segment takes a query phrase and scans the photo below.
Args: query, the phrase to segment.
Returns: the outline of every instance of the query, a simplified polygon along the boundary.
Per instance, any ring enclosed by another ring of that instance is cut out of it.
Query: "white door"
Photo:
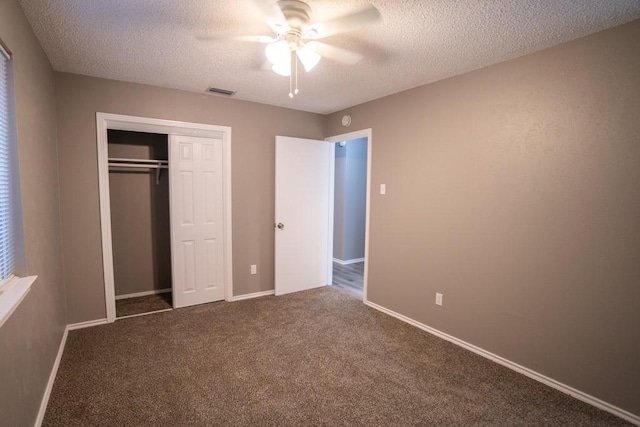
[[[173,303],[176,308],[216,301],[224,299],[223,226],[223,171],[222,140],[205,138],[170,135],[169,142],[170,200],[173,291]]]
[[[276,136],[275,219],[277,225],[275,229],[275,294],[280,295],[328,285],[330,280],[329,263],[331,238],[330,234],[333,204],[333,190],[334,144],[329,142]]]

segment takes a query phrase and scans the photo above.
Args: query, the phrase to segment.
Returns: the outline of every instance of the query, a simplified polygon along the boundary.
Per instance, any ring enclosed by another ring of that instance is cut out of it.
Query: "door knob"
[[[278,223],[277,226],[278,229],[283,230],[284,228],[284,224],[282,223]]]

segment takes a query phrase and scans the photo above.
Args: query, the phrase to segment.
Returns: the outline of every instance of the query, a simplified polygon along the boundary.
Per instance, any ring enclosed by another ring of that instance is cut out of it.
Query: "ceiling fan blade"
[[[366,8],[356,12],[349,14],[327,21],[314,24],[306,32],[305,37],[316,39],[324,38],[336,34],[355,30],[366,25],[377,22],[382,18],[379,12],[375,7],[370,5]]]
[[[344,64],[353,65],[359,62],[364,57],[361,54],[348,50],[336,47],[322,42],[313,41],[306,44],[310,49],[325,58],[331,60]]]
[[[253,42],[266,44],[274,42],[279,39],[276,37],[263,36],[251,35],[197,35],[196,38],[201,41],[236,41]]]
[[[276,34],[282,33],[284,29],[288,28],[287,21],[277,2],[273,2],[269,0],[252,0],[252,2],[256,7],[264,19]]]

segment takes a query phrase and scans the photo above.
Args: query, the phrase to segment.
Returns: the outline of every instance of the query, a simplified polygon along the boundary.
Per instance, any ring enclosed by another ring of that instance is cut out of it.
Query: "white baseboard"
[[[268,290],[270,291],[265,291],[248,294],[234,296],[228,301],[233,302],[255,298],[266,296],[274,295],[276,291],[272,290]]]
[[[166,308],[168,309],[154,310],[156,311],[146,312],[117,317],[116,320],[120,320],[137,317],[143,316],[160,313],[163,312],[172,311],[175,309],[171,308]]]
[[[36,420],[34,426],[39,427],[42,425],[46,411],[48,403],[62,358],[69,331],[108,323],[106,319],[100,319],[98,320],[90,321],[67,325],[65,329],[60,343],[58,352],[52,368],[46,388],[44,393]]]
[[[127,294],[119,295],[115,296],[115,300],[120,300],[125,299],[145,296],[158,294],[171,292],[173,288],[166,288],[164,289],[147,291]]]
[[[79,329],[96,326],[108,323],[107,319],[96,319],[98,320],[87,321],[68,325],[67,328],[68,331]]]
[[[57,374],[64,350],[68,334],[69,329],[67,326],[65,329],[60,343],[58,352],[52,368],[46,388],[44,393],[36,420],[34,426],[39,427],[42,425],[49,400]]]
[[[365,258],[352,259],[348,260],[342,260],[335,258],[333,258],[333,261],[341,265],[346,265],[363,262],[365,261]]]
[[[421,329],[438,337],[448,341],[526,376],[598,408],[613,414],[634,424],[640,425],[640,416],[631,413],[606,402],[553,379],[488,351],[428,326],[410,318],[369,301],[365,300],[365,304],[375,309]]]

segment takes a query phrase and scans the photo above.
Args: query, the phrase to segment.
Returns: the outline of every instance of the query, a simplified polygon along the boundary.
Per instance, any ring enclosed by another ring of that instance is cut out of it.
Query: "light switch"
[[[251,265],[251,274],[253,275],[257,274],[257,265]]]
[[[385,195],[386,193],[386,184],[381,184],[380,187],[380,193],[381,195]]]

